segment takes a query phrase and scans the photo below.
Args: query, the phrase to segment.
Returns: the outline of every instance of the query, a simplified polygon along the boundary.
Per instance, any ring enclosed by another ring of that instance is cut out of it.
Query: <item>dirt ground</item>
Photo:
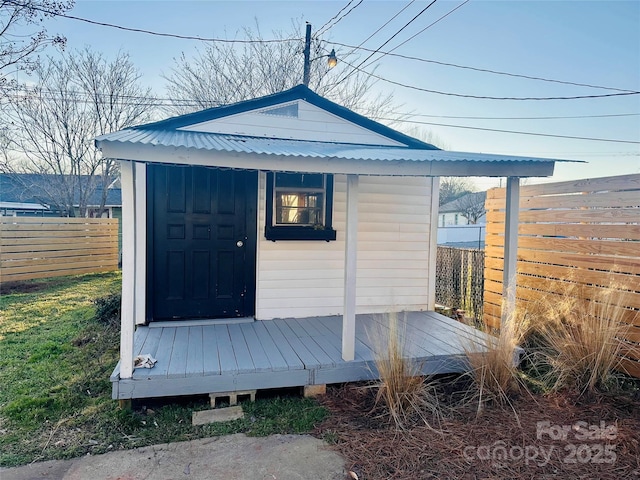
[[[361,480],[400,479],[626,479],[640,478],[640,398],[636,395],[602,395],[582,400],[571,394],[546,395],[523,393],[506,406],[488,405],[478,414],[476,402],[461,406],[453,393],[445,389],[439,393],[443,414],[438,422],[435,418],[430,428],[417,419],[401,432],[391,426],[383,410],[375,405],[375,390],[355,384],[329,388],[323,403],[332,413],[315,433],[330,441],[346,459],[347,468]]]

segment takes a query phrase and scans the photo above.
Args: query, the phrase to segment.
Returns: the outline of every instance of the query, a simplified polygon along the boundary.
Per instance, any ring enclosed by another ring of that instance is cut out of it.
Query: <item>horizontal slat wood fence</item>
[[[119,258],[118,245],[118,219],[69,218],[51,217],[0,217],[0,283],[41,278],[117,270]]]
[[[521,187],[518,234],[517,297],[519,303],[553,298],[573,285],[588,298],[601,298],[606,291],[613,289],[612,302],[621,309],[621,317],[629,326],[626,340],[633,344],[640,343],[640,175],[630,175],[526,186]],[[498,327],[500,322],[502,294],[506,189],[493,189],[488,192],[486,201],[487,219],[485,262],[484,321],[489,325]],[[623,361],[623,367],[632,375],[640,378],[640,356],[634,347]]]

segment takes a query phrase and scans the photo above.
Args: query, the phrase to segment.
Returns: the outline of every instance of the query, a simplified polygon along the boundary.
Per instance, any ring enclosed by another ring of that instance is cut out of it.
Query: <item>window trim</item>
[[[324,176],[325,193],[324,196],[324,224],[323,228],[303,225],[274,225],[275,185],[275,172],[267,172],[266,179],[265,239],[273,241],[282,240],[305,240],[336,241],[336,232],[332,227],[333,199],[334,181],[333,174],[318,174]]]

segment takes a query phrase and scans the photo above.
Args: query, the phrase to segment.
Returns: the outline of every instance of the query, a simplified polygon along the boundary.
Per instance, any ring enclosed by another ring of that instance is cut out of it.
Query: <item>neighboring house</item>
[[[95,143],[106,157],[120,159],[123,200],[123,276],[120,361],[112,376],[114,399],[209,393],[359,380],[373,376],[372,347],[367,337],[381,314],[404,311],[419,335],[412,336],[411,355],[420,358],[424,373],[460,371],[463,352],[444,340],[462,325],[435,314],[435,271],[439,176],[509,176],[509,205],[517,205],[518,177],[552,175],[554,160],[443,151],[343,108],[301,85],[281,93],[127,129],[98,137]],[[147,353],[159,360],[155,368],[134,370],[134,356]],[[510,222],[517,221],[517,208],[507,212]],[[504,274],[513,272],[509,259]],[[506,244],[514,234],[510,229],[506,234]]]
[[[439,227],[445,227],[457,225],[482,224],[486,223],[486,218],[484,206],[486,196],[486,192],[475,192],[468,193],[458,198],[439,207],[439,216],[438,223]]]
[[[0,174],[0,215],[7,216],[23,216],[27,215],[48,216],[65,216],[66,212],[61,212],[55,208],[56,201],[50,196],[51,186],[55,181],[56,175],[38,174]],[[98,178],[98,186],[88,200],[88,217],[121,218],[121,190],[117,181],[108,187],[106,202],[104,209],[99,208],[101,203],[102,189]],[[79,202],[76,194],[75,206],[78,207]],[[86,182],[88,177],[83,177],[81,181]]]

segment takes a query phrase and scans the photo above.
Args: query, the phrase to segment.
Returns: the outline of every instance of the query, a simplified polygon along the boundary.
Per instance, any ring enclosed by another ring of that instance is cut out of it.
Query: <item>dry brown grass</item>
[[[432,387],[422,374],[422,367],[409,356],[405,356],[407,339],[406,331],[400,324],[398,314],[392,313],[381,320],[379,329],[370,335],[375,351],[375,362],[380,381],[376,384],[377,390],[375,406],[382,406],[396,428],[403,429],[408,422],[417,416],[430,426],[434,419],[439,419],[439,406]]]
[[[600,290],[590,298],[588,292],[578,285],[570,283],[564,292],[552,301],[546,301],[541,311],[542,315],[535,325],[544,346],[543,360],[549,367],[547,379],[552,389],[557,390],[565,388],[575,389],[581,394],[590,393],[609,384],[620,364],[623,349],[633,347],[622,340],[630,327],[621,320],[626,310],[619,305],[625,305],[625,289],[613,285]]]
[[[485,325],[483,338],[469,336],[463,339],[463,346],[469,367],[469,374],[472,380],[473,393],[472,398],[477,397],[479,410],[486,401],[493,401],[503,404],[509,403],[509,397],[521,391],[522,385],[518,368],[519,346],[530,330],[529,317],[521,312],[516,311],[502,326],[498,332]]]

